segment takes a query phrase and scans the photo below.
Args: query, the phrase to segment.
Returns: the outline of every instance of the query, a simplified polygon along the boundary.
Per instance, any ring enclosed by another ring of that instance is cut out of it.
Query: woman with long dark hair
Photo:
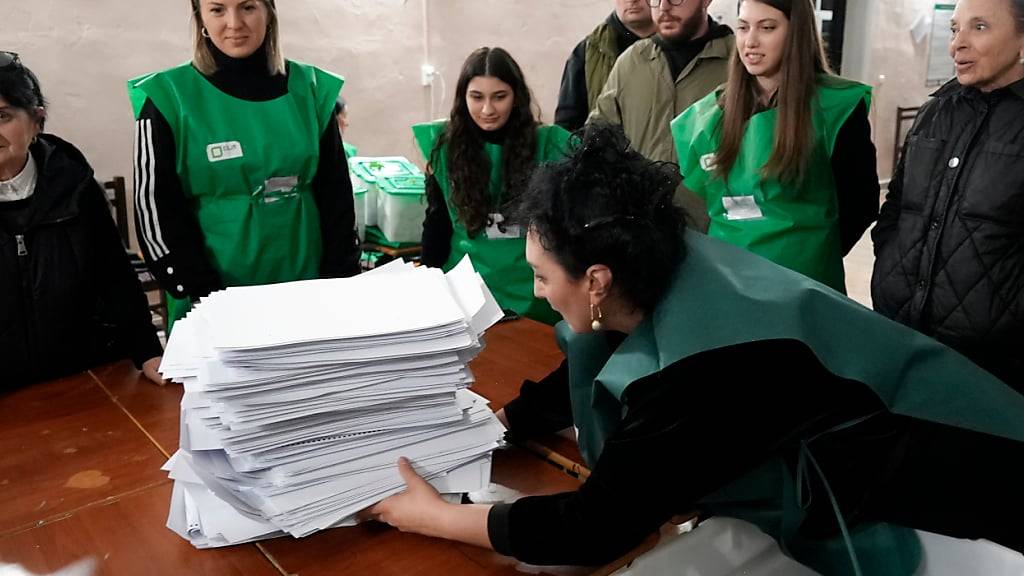
[[[524,258],[525,233],[518,228],[504,225],[506,207],[521,195],[536,164],[563,156],[568,133],[558,126],[541,125],[522,71],[508,52],[500,48],[485,47],[474,51],[465,61],[458,81],[452,110],[447,120],[413,126],[418,145],[428,163],[427,197],[428,203],[422,238],[424,264],[449,270],[468,253],[501,307],[552,324],[558,317],[544,301],[534,298],[532,273]]]
[[[685,186],[705,200],[710,220],[709,235],[734,243],[841,291],[846,291],[842,257],[850,250],[878,214],[879,189],[868,115],[871,87],[833,76],[826,60],[811,0],[743,0],[739,6],[736,53],[731,62],[728,83],[688,109],[671,123]]]

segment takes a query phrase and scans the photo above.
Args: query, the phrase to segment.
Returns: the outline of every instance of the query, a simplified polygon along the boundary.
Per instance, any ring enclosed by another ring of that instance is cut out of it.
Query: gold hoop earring
[[[205,38],[210,38],[210,36],[205,26],[201,28],[201,35]]]
[[[603,325],[601,321],[603,319],[603,315],[600,307],[592,304],[590,306],[590,313],[592,322],[591,325],[592,330],[596,332],[603,330]]]

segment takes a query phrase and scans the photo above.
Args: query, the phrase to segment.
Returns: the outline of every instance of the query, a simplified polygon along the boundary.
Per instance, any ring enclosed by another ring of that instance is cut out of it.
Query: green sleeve
[[[148,96],[141,86],[148,80],[157,74],[152,73],[134,78],[127,82],[127,89],[130,102],[132,106],[134,116],[137,120],[148,97]]]
[[[539,143],[538,154],[538,162],[548,162],[557,160],[565,156],[569,147],[569,141],[573,134],[558,125],[543,125],[538,128],[538,139]]]
[[[701,152],[700,148],[702,144],[706,145],[706,138],[700,138],[701,134],[707,132],[709,127],[716,125],[721,121],[721,110],[718,106],[719,91],[717,90],[689,107],[673,120],[670,126],[681,174],[685,180],[690,176],[703,172],[700,162]],[[700,187],[692,178],[690,183],[683,182],[691,191],[698,192]],[[706,150],[712,153],[716,150]]]
[[[311,71],[311,79],[313,86],[319,123],[320,134],[325,130],[329,122],[334,121],[334,107],[345,81],[343,77],[315,67],[306,65],[299,65]],[[292,62],[293,65],[298,63]]]
[[[440,120],[431,122],[416,124],[412,126],[413,135],[417,145],[423,157],[425,162],[429,164],[431,160],[430,156],[437,141],[440,137],[444,130],[446,125],[447,120]]]

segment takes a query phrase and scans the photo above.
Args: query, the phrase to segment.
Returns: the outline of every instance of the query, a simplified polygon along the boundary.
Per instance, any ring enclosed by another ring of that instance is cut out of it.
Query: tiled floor
[[[870,294],[870,281],[874,262],[873,247],[869,229],[844,260],[846,275],[847,294],[853,299],[870,308],[872,304]]]

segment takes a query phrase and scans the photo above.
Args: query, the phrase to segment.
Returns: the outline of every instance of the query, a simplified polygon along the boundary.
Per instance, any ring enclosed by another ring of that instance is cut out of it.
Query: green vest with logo
[[[318,210],[311,185],[319,164],[319,141],[329,122],[334,121],[333,108],[344,79],[314,67],[290,61],[288,65],[288,94],[269,101],[253,102],[235,98],[218,89],[189,64],[128,81],[128,91],[137,118],[147,97],[168,121],[176,142],[177,171],[185,196],[192,202],[204,239],[207,255],[226,286],[265,284],[315,278],[319,275],[322,247]],[[183,317],[190,308],[190,302],[169,297],[168,306],[171,321]]]
[[[446,271],[452,268],[466,255],[470,255],[475,267],[502,308],[513,310],[521,315],[550,324],[556,323],[560,318],[545,300],[535,298],[533,294],[533,273],[525,258],[525,230],[514,237],[489,238],[486,231],[482,231],[472,238],[457,216],[456,210],[449,200],[450,186],[447,170],[447,148],[442,149],[436,159],[430,159],[436,142],[445,129],[446,120],[414,125],[413,133],[424,158],[431,163],[430,167],[444,195],[453,229],[450,255],[444,267]],[[544,125],[537,128],[536,161],[540,163],[556,160],[565,154],[569,133],[558,126]],[[489,206],[493,209],[502,205],[503,184],[502,163],[503,145],[484,143],[484,150],[491,166],[489,193]]]
[[[603,333],[574,334],[563,321],[555,328],[559,343],[568,360],[571,402],[581,452],[588,466],[596,466],[606,439],[615,431],[624,416],[623,396],[630,384],[702,352],[744,343],[777,339],[793,339],[805,343],[832,374],[868,385],[893,413],[1024,442],[1024,397],[958,353],[909,328],[889,320],[810,279],[723,242],[689,231],[685,241],[687,255],[675,272],[668,291],[652,313],[613,351]],[[749,520],[777,539],[790,555],[826,575],[853,573],[850,547],[856,550],[862,574],[906,576],[913,573],[920,559],[919,542],[911,529],[872,522],[850,528],[849,540],[839,537],[824,542],[801,539],[797,533],[804,516],[799,489],[806,477],[808,454],[801,450],[795,472],[782,454],[698,503],[710,513]],[[715,386],[715,382],[679,382],[664,385]]]
[[[685,186],[705,200],[710,220],[708,235],[733,243],[845,293],[845,279],[840,241],[836,189],[831,167],[831,159],[838,132],[860,103],[870,104],[871,87],[833,76],[821,75],[819,79],[817,95],[812,105],[814,140],[803,178],[797,183],[762,177],[762,170],[773,152],[777,112],[774,108],[753,115],[748,122],[739,153],[726,182],[714,173],[714,158],[719,146],[723,111],[718,102],[722,89],[717,90],[688,108],[672,122],[672,131]]]

